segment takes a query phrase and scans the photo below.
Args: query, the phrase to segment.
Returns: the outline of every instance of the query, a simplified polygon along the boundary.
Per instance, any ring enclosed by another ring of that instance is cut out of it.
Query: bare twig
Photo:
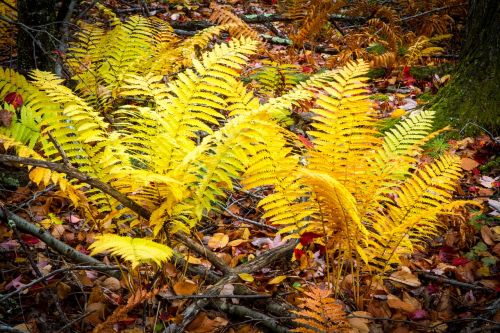
[[[417,270],[414,272],[416,272],[421,276],[430,280],[437,281],[442,283],[456,286],[464,288],[469,289],[477,290],[492,291],[492,289],[482,286],[464,282],[462,282],[442,276],[440,276],[427,272],[421,270]]]
[[[97,266],[96,265],[78,266],[61,268],[50,272],[47,274],[38,278],[7,294],[3,295],[0,299],[0,303],[9,298],[26,290],[40,282],[44,281],[58,274],[75,270],[87,270],[110,271],[117,271],[121,268],[114,266],[105,266],[102,264]],[[126,270],[126,268],[122,268],[120,269]]]
[[[220,207],[223,208],[226,213],[235,218],[244,222],[254,225],[264,228],[266,228],[272,231],[277,232],[278,230],[276,227],[252,220],[239,216],[235,214],[225,207],[223,205],[219,204]]]
[[[228,299],[232,298],[241,299],[258,299],[271,298],[274,296],[270,294],[263,294],[241,295],[217,295],[201,294],[199,295],[185,295],[163,296],[158,296],[162,299],[170,301],[172,300],[185,299]]]
[[[454,4],[441,7],[432,9],[427,11],[410,16],[401,18],[399,21],[403,22],[431,14],[444,10],[456,7],[464,6],[468,4],[465,1],[464,3]]]

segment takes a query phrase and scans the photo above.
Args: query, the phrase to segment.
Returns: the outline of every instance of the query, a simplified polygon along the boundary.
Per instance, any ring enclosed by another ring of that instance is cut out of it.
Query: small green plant
[[[447,151],[451,148],[448,142],[448,138],[447,135],[441,134],[436,137],[428,142],[428,143],[424,145],[424,151],[430,156],[434,158],[437,158],[441,156]]]

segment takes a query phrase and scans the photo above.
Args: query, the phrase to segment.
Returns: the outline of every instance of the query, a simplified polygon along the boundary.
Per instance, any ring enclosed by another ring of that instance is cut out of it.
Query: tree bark
[[[467,134],[472,134],[480,129],[489,131],[495,136],[500,134],[500,108],[498,88],[500,81],[499,73],[500,69],[500,60],[499,56],[500,46],[500,0],[470,0],[465,39],[459,64],[450,83],[438,93],[431,108],[437,111],[437,125],[440,126],[450,122]]]
[[[37,68],[42,70],[53,71],[54,63],[51,58],[51,51],[57,48],[54,38],[56,31],[55,21],[56,15],[56,0],[39,0],[35,1],[25,0],[17,0],[19,30],[17,42],[18,52],[18,71],[25,73],[32,69]]]

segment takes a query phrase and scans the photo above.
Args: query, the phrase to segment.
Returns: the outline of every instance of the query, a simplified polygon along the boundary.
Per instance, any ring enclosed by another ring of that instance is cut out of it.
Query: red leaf
[[[476,186],[470,186],[468,189],[469,192],[474,193],[478,192],[479,190],[480,189]]]
[[[457,266],[462,266],[470,262],[469,261],[467,258],[461,257],[457,257],[452,260],[452,265]]]
[[[302,65],[302,72],[305,73],[312,73],[313,71],[313,69],[309,66],[304,65],[303,67]]]
[[[294,255],[297,260],[301,260],[299,259],[306,253],[302,250],[298,249],[294,249]]]
[[[40,241],[39,239],[33,236],[24,234],[26,235],[22,235],[22,240],[29,245],[35,245],[39,243]]]
[[[410,86],[414,84],[416,81],[416,79],[411,75],[410,71],[410,67],[406,66],[403,69],[403,80],[406,86]]]
[[[480,170],[478,168],[474,168],[472,171],[473,175],[477,175],[476,176],[481,174]]]
[[[312,142],[302,135],[298,134],[298,138],[304,145],[307,149],[312,149],[314,148],[314,144]]]
[[[9,92],[4,98],[4,102],[5,102],[11,105],[15,108],[21,107],[23,103],[23,99],[22,97],[19,93],[15,92]]]
[[[314,239],[320,237],[320,235],[312,232],[306,232],[302,234],[300,238],[300,243],[304,246],[308,245],[312,243]]]

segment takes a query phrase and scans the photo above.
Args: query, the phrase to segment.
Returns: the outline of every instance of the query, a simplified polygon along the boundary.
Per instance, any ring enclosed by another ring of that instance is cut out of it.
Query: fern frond
[[[441,225],[438,220],[438,215],[447,211],[449,206],[455,206],[462,203],[452,203],[452,193],[458,180],[461,176],[460,160],[457,156],[445,155],[433,163],[417,171],[394,191],[394,199],[386,198],[387,212],[373,211],[368,217],[375,232],[370,233],[370,245],[367,249],[370,265],[374,268],[383,272],[393,263],[399,263],[401,256],[410,254],[427,239],[436,234]]]
[[[259,34],[254,30],[246,23],[237,16],[231,12],[222,8],[222,7],[211,1],[210,7],[213,11],[211,16],[210,16],[209,20],[215,23],[222,25],[226,24],[230,24],[229,29],[230,33],[236,37],[245,37],[250,38],[256,40],[260,40]]]
[[[314,333],[323,332],[321,333],[338,332],[346,332],[350,331],[350,326],[341,305],[337,303],[335,299],[331,297],[331,291],[326,289],[324,290],[317,287],[311,287],[309,290],[304,292],[304,296],[298,299],[302,302],[298,307],[302,310],[292,312],[299,316],[293,320],[300,327],[292,330],[293,332]]]
[[[133,268],[141,264],[146,263],[153,262],[159,265],[167,261],[172,257],[173,253],[172,249],[170,247],[142,238],[134,238],[110,234],[104,234],[106,235],[96,236],[95,241],[88,247],[92,250],[91,255],[109,251],[113,255],[121,256],[124,260],[129,261]]]
[[[307,168],[328,173],[343,184],[356,198],[360,197],[364,182],[370,182],[370,173],[367,159],[367,155],[380,145],[379,139],[375,138],[374,118],[366,92],[365,78],[361,77],[368,71],[369,65],[364,62],[348,64],[335,75],[335,81],[328,84],[324,89],[327,94],[320,95],[317,101],[318,108],[311,110],[316,114],[312,125],[314,129],[308,133],[313,139],[315,149],[310,151],[309,164]]]

